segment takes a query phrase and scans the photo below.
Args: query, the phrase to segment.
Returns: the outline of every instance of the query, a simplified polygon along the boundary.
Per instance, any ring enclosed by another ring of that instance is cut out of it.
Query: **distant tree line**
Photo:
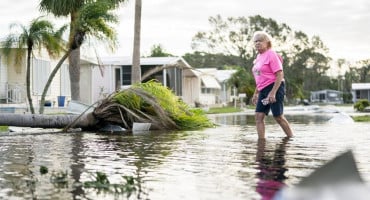
[[[327,55],[329,51],[322,41],[319,36],[310,37],[306,34],[300,31],[294,31],[286,24],[277,22],[270,18],[265,18],[259,15],[247,17],[231,17],[224,19],[219,15],[209,18],[209,22],[212,28],[206,32],[198,32],[193,38],[192,43],[193,53],[188,53],[183,56],[186,61],[192,66],[196,68],[210,67],[220,69],[236,69],[239,71],[230,79],[229,83],[237,87],[239,93],[246,93],[248,98],[252,96],[255,86],[251,71],[252,64],[257,52],[253,48],[252,38],[255,31],[262,30],[267,31],[274,38],[273,47],[283,58],[284,71],[287,84],[287,99],[292,102],[298,100],[308,99],[310,95],[310,91],[329,89],[338,90],[342,91],[345,102],[350,102],[352,98],[350,93],[352,82],[370,82],[370,60],[360,61],[354,65],[341,58],[337,62],[338,68],[345,67],[349,69],[344,75],[339,75],[335,77],[329,75],[329,70],[332,66],[332,58]]]

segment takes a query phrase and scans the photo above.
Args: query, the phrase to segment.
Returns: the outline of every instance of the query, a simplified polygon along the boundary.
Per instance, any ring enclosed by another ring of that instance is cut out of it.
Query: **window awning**
[[[213,76],[209,76],[205,75],[206,76],[201,76],[201,80],[203,84],[206,87],[204,88],[208,88],[221,89],[221,87],[219,83],[217,81]]]

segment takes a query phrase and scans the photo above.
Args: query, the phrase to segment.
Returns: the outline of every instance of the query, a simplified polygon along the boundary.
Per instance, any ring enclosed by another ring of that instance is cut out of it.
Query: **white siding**
[[[110,67],[106,67],[93,65],[95,66],[85,67],[86,70],[89,69],[90,78],[85,77],[87,78],[85,79],[89,79],[89,94],[86,93],[86,98],[88,94],[89,95],[90,98],[88,99],[85,98],[83,102],[85,103],[92,104],[99,100],[100,100],[106,97],[110,94],[116,90],[112,87],[112,82],[114,82],[114,79],[112,79],[112,68]],[[86,80],[86,84],[88,83]],[[81,99],[82,101],[82,96]]]
[[[198,101],[199,103],[200,97],[200,79],[197,77],[184,77],[183,80],[183,87],[184,89],[182,97],[183,101],[188,104],[194,106],[196,101]]]
[[[92,97],[93,103],[108,96],[110,94],[116,90],[112,86],[114,81],[111,77],[113,73],[111,67],[95,66],[92,68],[93,72],[92,75],[94,80],[92,84]]]
[[[80,70],[80,98],[81,102],[87,104],[91,104],[92,102],[91,96],[92,80],[92,74],[90,65],[86,66],[87,65],[81,65]]]
[[[6,94],[7,90],[6,89],[8,80],[7,79],[7,67],[3,62],[3,60],[1,56],[0,57],[0,99],[6,99],[7,95]]]
[[[113,75],[114,68],[105,66],[106,67],[94,65],[82,65],[81,67],[80,88],[80,92],[81,102],[89,105],[93,104],[102,99],[110,94],[115,91],[114,83],[115,79],[112,77]]]
[[[7,67],[7,77],[9,88],[10,90],[8,94],[12,95],[8,98],[12,98],[11,101],[15,103],[25,103],[26,101],[26,59],[24,59],[20,65],[21,66],[14,66],[14,64],[10,63]]]
[[[33,95],[40,96],[42,95],[43,91],[49,77],[51,70],[50,61],[47,61],[39,59],[33,59],[32,74],[32,89]],[[47,93],[48,94],[50,94],[50,87]]]
[[[216,104],[216,95],[212,93],[206,94],[202,93],[200,96],[199,103],[201,103],[203,105],[212,105]]]
[[[68,70],[69,65],[67,64],[63,64],[60,69],[60,91],[60,96],[71,96],[70,81],[69,68]]]

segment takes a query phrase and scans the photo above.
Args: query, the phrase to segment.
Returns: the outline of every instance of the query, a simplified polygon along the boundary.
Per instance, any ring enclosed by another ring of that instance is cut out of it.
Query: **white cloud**
[[[285,23],[293,29],[302,31],[310,36],[318,35],[330,49],[331,54],[334,58],[359,59],[370,59],[370,25],[370,3],[366,0],[298,0],[266,0],[262,1],[256,0],[231,0],[227,1],[215,0],[155,0],[144,0],[142,12],[142,37],[141,45],[142,53],[148,54],[153,44],[160,44],[169,52],[178,55],[191,51],[190,45],[192,37],[199,31],[209,30],[208,18],[219,14],[223,17],[251,16],[258,14],[264,17],[269,17],[280,23]],[[38,0],[20,0],[15,4],[8,0],[1,0],[0,5],[2,11],[0,15],[0,37],[6,36],[9,23],[17,21],[25,23],[38,16]],[[133,35],[134,1],[129,1],[117,12],[121,18],[120,25],[116,27],[119,34],[120,47],[114,55],[130,55],[132,51]]]

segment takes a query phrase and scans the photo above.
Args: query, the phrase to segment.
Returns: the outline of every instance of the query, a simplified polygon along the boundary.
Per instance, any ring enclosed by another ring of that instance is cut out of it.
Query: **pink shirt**
[[[275,73],[279,71],[283,70],[282,63],[282,58],[274,51],[270,49],[269,49],[264,52],[264,53],[260,54],[259,53],[254,61],[254,65],[252,69],[253,74],[255,79],[257,90],[260,91],[267,86],[275,82],[276,78]]]

